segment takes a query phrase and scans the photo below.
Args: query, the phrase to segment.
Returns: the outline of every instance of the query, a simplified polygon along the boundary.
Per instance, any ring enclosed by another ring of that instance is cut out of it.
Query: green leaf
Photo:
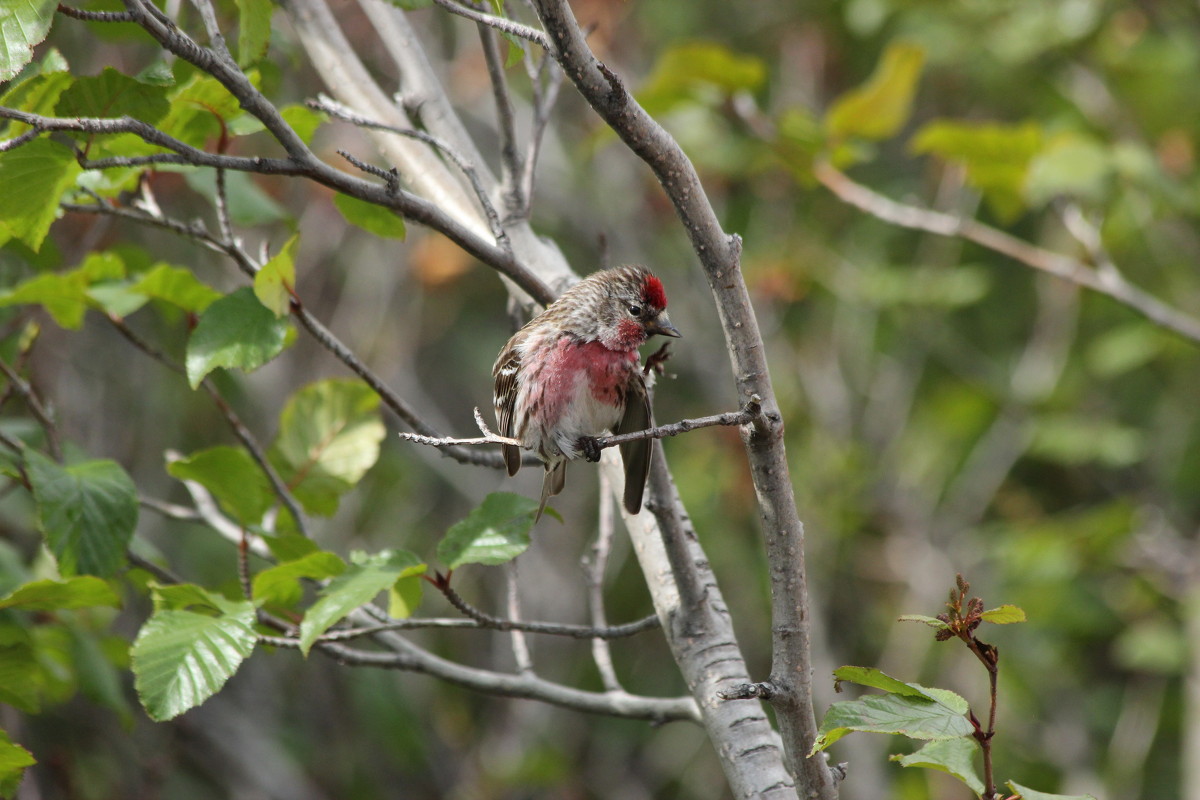
[[[254,606],[248,601],[230,603],[226,612],[218,616],[183,610],[165,610],[156,612],[141,629],[131,649],[132,665],[137,693],[149,716],[158,721],[168,720],[200,704],[218,691],[251,653],[256,643]]]
[[[921,767],[933,769],[953,775],[963,782],[977,795],[982,795],[985,790],[984,784],[975,771],[974,760],[979,747],[973,738],[965,738],[931,741],[916,752],[908,755],[892,755],[891,759],[906,767]]]
[[[403,240],[406,236],[406,227],[403,218],[391,210],[341,193],[334,195],[334,204],[347,221],[377,236]]]
[[[202,485],[216,498],[223,509],[245,527],[260,523],[266,510],[276,501],[273,489],[262,469],[245,449],[226,446],[216,446],[169,463],[167,467],[168,473],[181,480],[192,480]]]
[[[325,114],[311,109],[303,105],[295,104],[286,106],[280,109],[281,116],[293,129],[306,144],[311,144],[315,131],[327,118]]]
[[[380,446],[386,432],[378,410],[379,398],[367,385],[355,379],[329,379],[301,388],[285,405],[280,418],[280,429],[269,454],[270,460],[306,510],[313,514],[331,515],[336,511],[340,496],[353,488],[378,459]]]
[[[27,450],[25,454],[26,469],[36,503],[38,524],[64,575],[83,573],[107,577],[115,573],[125,562],[125,554],[138,519],[138,503],[135,485],[119,464],[108,460],[87,461],[64,467],[35,451]]]
[[[0,608],[18,608],[28,611],[43,611],[101,606],[120,607],[120,598],[107,582],[96,576],[74,576],[61,581],[45,579],[25,584],[0,600]]]
[[[396,619],[407,619],[414,613],[419,606],[422,599],[424,580],[419,574],[399,579],[389,590],[389,598],[388,615]]]
[[[254,292],[259,301],[278,317],[288,316],[295,280],[294,252],[298,242],[298,235],[293,235],[284,245],[278,254],[269,260],[256,274],[254,280]]]
[[[853,137],[880,140],[894,136],[909,119],[912,102],[924,61],[924,49],[915,45],[895,42],[888,47],[874,73],[865,84],[844,94],[833,103],[826,116],[826,128],[834,139]]]
[[[252,289],[247,287],[236,291],[214,302],[206,309],[192,333],[187,346],[186,366],[189,382],[195,389],[207,374],[217,368],[238,368],[248,372],[258,368],[272,359],[282,351],[287,341],[288,323],[278,318],[257,300]]]
[[[512,560],[526,550],[530,543],[529,533],[532,528],[538,503],[530,498],[511,493],[499,492],[489,494],[480,506],[472,510],[466,518],[452,526],[438,545],[436,556],[452,570],[469,563],[496,565]]]
[[[1014,605],[1009,604],[1005,604],[999,607],[987,610],[982,613],[981,618],[985,621],[996,624],[1010,624],[1024,622],[1026,621],[1026,614],[1022,609]]]
[[[1089,463],[1095,463],[1112,468],[1128,467],[1141,461],[1146,451],[1146,437],[1142,430],[1101,418],[1063,414],[1045,414],[1037,419],[1029,452],[1033,456],[1071,466]]]
[[[222,596],[213,593],[196,584],[186,583],[168,585],[153,583],[149,586],[152,591],[152,597],[155,613],[166,610],[182,610],[198,608],[219,614],[228,609],[231,602]]]
[[[57,4],[54,0],[0,0],[0,82],[8,81],[15,77],[33,59],[33,47],[45,39],[52,24]]]
[[[271,33],[271,17],[275,5],[273,0],[236,0],[239,12],[238,65],[244,67],[266,57]]]
[[[852,666],[844,666],[834,670],[834,675],[837,682],[847,681],[872,688],[876,688],[890,693],[932,700],[922,687],[900,681],[876,668]]]
[[[38,660],[29,644],[24,642],[9,644],[0,644],[0,703],[5,703],[27,713],[35,713],[40,709],[43,680]]]
[[[319,549],[315,542],[302,535],[294,534],[277,535],[263,535],[262,537],[273,557],[280,563],[299,559],[311,553],[318,552]]]
[[[682,44],[670,48],[662,54],[646,83],[637,94],[638,102],[651,114],[658,115],[668,112],[685,103],[706,102],[717,103],[738,91],[757,91],[766,80],[767,70],[765,63],[756,57],[739,54],[718,43],[701,41]]]
[[[897,621],[907,621],[918,622],[939,630],[948,628],[948,624],[936,618],[923,615],[908,614],[899,616]]]
[[[926,125],[914,135],[909,147],[916,154],[928,153],[965,166],[967,183],[982,191],[995,212],[1003,218],[1011,220],[1025,208],[1025,188],[1031,162],[1043,146],[1043,134],[1039,125],[1033,122],[1016,125],[965,123],[939,119]]]
[[[308,610],[300,626],[300,649],[306,656],[321,635],[351,612],[369,602],[377,595],[386,590],[402,578],[422,574],[426,567],[413,553],[401,550],[386,550],[371,556],[356,554],[352,558],[353,563],[340,575],[332,580],[322,592],[321,598]]]
[[[1168,340],[1162,329],[1146,322],[1136,321],[1111,328],[1093,338],[1085,357],[1088,368],[1099,378],[1112,379],[1145,365],[1159,356],[1167,345]]]
[[[106,67],[99,75],[80,77],[62,93],[55,108],[56,116],[115,118],[126,116],[151,124],[156,123],[166,115],[170,109],[165,88],[160,85],[144,83],[125,75],[110,67]],[[77,134],[85,138],[94,134]]]
[[[923,740],[951,739],[971,735],[973,727],[966,717],[969,707],[962,697],[947,690],[901,682],[873,668],[843,667],[834,672],[840,678],[887,690],[890,694],[866,696],[857,700],[837,702],[831,705],[825,716],[810,754],[823,750],[848,733],[856,731],[907,735],[911,738]]]
[[[42,274],[35,276],[4,293],[0,294],[0,306],[23,304],[41,305],[60,327],[69,330],[78,330],[82,325],[88,305],[88,282],[85,275],[77,270],[62,274]]]
[[[310,553],[298,559],[277,565],[261,572],[253,578],[253,596],[257,604],[276,603],[287,606],[293,605],[301,599],[302,593],[300,579],[324,580],[342,574],[346,569],[346,563],[334,553],[320,551]]]
[[[36,763],[36,759],[26,750],[18,744],[13,743],[5,731],[0,730],[0,797],[8,798],[14,796],[26,768]]]
[[[0,153],[0,186],[19,187],[19,191],[0,191],[0,244],[11,238],[17,238],[35,251],[39,250],[49,228],[56,218],[60,198],[74,183],[81,170],[72,153],[68,148],[43,137],[20,147]]]
[[[1007,784],[1013,792],[1019,795],[1022,800],[1097,800],[1093,795],[1063,795],[1046,793],[1033,790],[1023,786],[1013,781],[1008,781]]]
[[[1115,169],[1111,150],[1090,136],[1074,131],[1063,131],[1051,137],[1031,162],[1024,189],[1029,202],[1034,205],[1042,205],[1062,195],[1093,201],[1102,200]]]
[[[0,106],[42,115],[53,115],[55,106],[63,91],[74,82],[74,77],[67,71],[68,67],[57,49],[50,49],[37,69],[37,74],[28,77],[8,89],[0,98]],[[17,136],[30,128],[22,122],[0,120],[0,126],[8,125],[7,132],[8,136]]]
[[[142,275],[140,279],[131,286],[132,290],[148,297],[180,308],[188,312],[199,313],[224,295],[199,281],[189,269],[170,265],[165,263],[159,263]]]
[[[170,111],[157,126],[166,133],[194,147],[203,147],[208,140],[220,136],[226,123],[242,113],[239,101],[216,79],[197,71],[179,85],[169,96]],[[256,83],[257,73],[253,70],[247,75]]]

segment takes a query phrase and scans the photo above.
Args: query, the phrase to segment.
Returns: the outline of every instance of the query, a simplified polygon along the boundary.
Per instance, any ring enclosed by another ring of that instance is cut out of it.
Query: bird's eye
[[[632,305],[628,307],[628,311],[630,315],[635,317],[640,315],[642,311],[641,307],[636,305]]]

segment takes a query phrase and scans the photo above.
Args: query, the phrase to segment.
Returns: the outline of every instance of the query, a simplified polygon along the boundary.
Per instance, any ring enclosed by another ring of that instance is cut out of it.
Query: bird
[[[501,349],[493,368],[495,410],[499,434],[521,443],[502,445],[503,459],[510,477],[520,469],[523,449],[530,450],[544,465],[545,473],[535,523],[541,516],[550,497],[562,492],[568,460],[600,461],[600,450],[596,438],[610,431],[618,434],[643,430],[652,426],[651,408],[638,350],[653,334],[681,338],[666,313],[667,300],[663,284],[647,267],[633,264],[595,272],[577,283],[516,332]],[[639,513],[651,459],[651,441],[644,439],[620,445],[625,470],[624,507],[631,514]]]

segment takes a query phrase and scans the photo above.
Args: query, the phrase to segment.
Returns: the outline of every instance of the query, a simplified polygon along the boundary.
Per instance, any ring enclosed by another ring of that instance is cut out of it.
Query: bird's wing
[[[517,377],[521,364],[520,354],[516,347],[517,337],[514,336],[500,353],[493,368],[494,386],[494,406],[498,427],[498,435],[512,438],[513,432],[513,416],[517,395]],[[521,465],[521,453],[519,448],[513,445],[504,444],[501,449],[509,476],[515,475]]]
[[[651,461],[652,441],[647,439],[620,444],[625,473],[624,506],[629,513],[636,514],[641,508],[643,495]],[[652,426],[652,416],[648,392],[640,371],[634,370],[629,383],[624,415],[619,422],[615,433],[620,434],[646,430]]]

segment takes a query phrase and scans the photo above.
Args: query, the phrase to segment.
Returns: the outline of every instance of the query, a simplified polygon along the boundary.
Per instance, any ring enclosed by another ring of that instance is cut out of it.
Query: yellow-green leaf
[[[254,291],[259,300],[279,318],[288,315],[295,279],[294,253],[298,241],[298,235],[294,235],[284,244],[283,248],[260,269],[254,279]]]
[[[924,51],[920,46],[904,43],[894,43],[888,47],[871,78],[863,85],[844,94],[833,103],[826,116],[826,127],[833,138],[857,137],[880,140],[895,135],[908,120],[917,84],[924,62]]]

